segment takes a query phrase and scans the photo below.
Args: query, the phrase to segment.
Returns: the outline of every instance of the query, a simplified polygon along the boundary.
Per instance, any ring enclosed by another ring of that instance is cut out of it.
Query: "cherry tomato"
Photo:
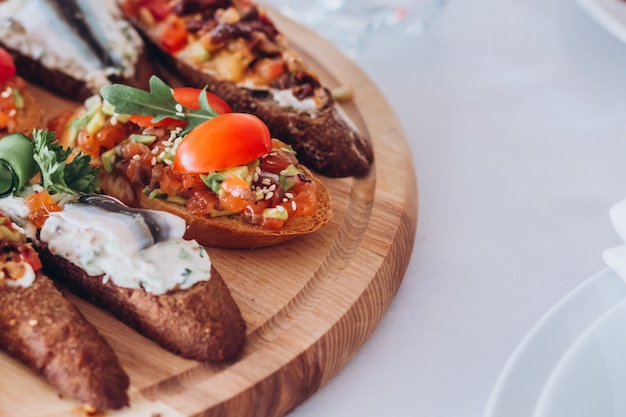
[[[172,89],[174,98],[177,102],[188,108],[196,110],[200,110],[199,96],[202,91],[203,90],[191,87],[181,87]],[[223,99],[216,95],[206,91],[207,100],[210,106],[219,114],[229,113],[233,111],[231,108]]]
[[[207,173],[241,165],[252,161],[270,152],[272,148],[271,137],[269,129],[259,118],[253,115],[241,113],[226,113],[204,122],[191,131],[180,144],[174,159],[174,170],[190,173]]]
[[[4,49],[0,47],[0,83],[6,82],[11,78],[16,75],[16,68],[12,56]]]

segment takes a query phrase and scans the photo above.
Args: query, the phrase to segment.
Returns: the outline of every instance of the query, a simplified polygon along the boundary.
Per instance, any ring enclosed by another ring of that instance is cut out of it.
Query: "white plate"
[[[583,9],[596,21],[607,30],[621,40],[626,42],[626,0],[578,0],[578,2]]]
[[[626,369],[626,354],[606,356],[604,360],[621,360],[621,363],[608,366],[594,366],[602,361],[600,351],[594,350],[593,344],[600,340],[606,346],[617,341],[610,339],[612,327],[607,330],[607,326],[622,325],[620,344],[615,346],[624,346],[621,352],[626,352],[626,283],[612,270],[607,268],[588,280],[568,295],[548,312],[529,333],[513,353],[499,377],[489,399],[484,417],[529,417],[566,416],[571,417],[581,415],[568,413],[572,392],[577,392],[591,384],[599,384],[594,390],[580,393],[577,401],[594,410],[603,410],[613,389],[612,384],[621,382],[609,373],[611,368]],[[599,412],[584,415],[609,417],[613,414]],[[590,367],[594,367],[594,373],[587,374]],[[606,395],[597,394],[599,389],[604,390]]]

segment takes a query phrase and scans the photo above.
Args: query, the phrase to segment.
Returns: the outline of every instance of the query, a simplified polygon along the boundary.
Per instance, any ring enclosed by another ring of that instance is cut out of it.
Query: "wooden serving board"
[[[240,357],[230,363],[216,364],[186,360],[169,353],[117,321],[106,313],[72,296],[68,295],[110,343],[131,379],[131,407],[117,412],[106,412],[107,416],[183,417],[194,416],[282,417],[318,390],[356,353],[377,325],[394,297],[404,276],[413,246],[417,221],[417,200],[416,179],[410,151],[397,120],[382,94],[356,65],[327,42],[306,29],[280,16],[272,14],[279,27],[290,36],[292,43],[316,69],[324,82],[331,87],[346,86],[354,89],[354,99],[343,106],[347,113],[372,140],[375,152],[375,163],[369,175],[362,178],[324,179],[332,193],[334,217],[330,224],[318,232],[271,248],[248,250],[209,249],[213,261],[231,290],[248,326],[246,346]],[[43,417],[85,416],[83,406],[73,400],[60,397],[53,387],[5,354],[0,353],[0,416]],[[36,90],[50,116],[73,104]]]

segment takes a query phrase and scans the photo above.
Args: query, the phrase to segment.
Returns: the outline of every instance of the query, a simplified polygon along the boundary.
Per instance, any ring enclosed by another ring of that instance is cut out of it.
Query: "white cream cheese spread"
[[[136,289],[141,288],[156,295],[177,289],[187,289],[199,282],[210,279],[211,261],[205,249],[195,241],[183,239],[186,226],[183,219],[172,214],[158,211],[129,209],[117,212],[95,205],[78,202],[68,202],[63,205],[63,211],[50,213],[37,238],[47,245],[51,252],[66,259],[78,266],[91,276],[103,276],[105,282],[110,280],[117,286]],[[0,199],[0,210],[20,225],[27,222],[28,211],[23,198],[16,195]],[[106,199],[121,204],[114,199],[99,195],[99,199]],[[151,221],[147,223],[145,215],[149,215]],[[158,232],[155,236],[155,227]]]

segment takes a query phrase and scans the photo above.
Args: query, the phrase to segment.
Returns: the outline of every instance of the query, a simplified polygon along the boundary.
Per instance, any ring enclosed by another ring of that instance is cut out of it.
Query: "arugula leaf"
[[[203,122],[219,115],[210,105],[206,97],[206,86],[199,96],[200,110],[194,110],[181,105],[174,98],[171,87],[158,77],[154,75],[149,80],[149,92],[130,86],[119,84],[108,85],[101,88],[100,93],[103,99],[113,106],[116,113],[134,115],[146,115],[153,116],[152,121],[156,123],[166,118],[188,121],[188,125],[181,131],[182,136]]]
[[[65,149],[54,140],[56,133],[36,128],[33,132],[34,153],[33,158],[37,163],[41,174],[42,186],[51,193],[63,192],[73,194],[92,194],[99,189],[99,181],[98,170],[90,165],[91,157],[79,152],[71,161],[67,161],[73,151],[69,148]]]

